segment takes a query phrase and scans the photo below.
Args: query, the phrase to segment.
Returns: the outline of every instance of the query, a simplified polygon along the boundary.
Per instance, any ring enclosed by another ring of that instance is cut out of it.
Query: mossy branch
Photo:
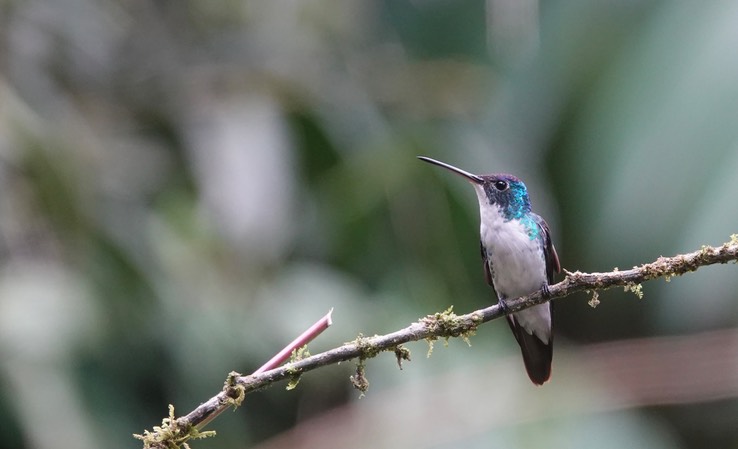
[[[238,376],[232,373],[221,392],[185,416],[175,420],[182,429],[197,429],[238,400],[239,404],[244,395],[283,380],[288,380],[321,367],[355,359],[359,360],[362,374],[365,361],[384,351],[394,352],[400,360],[409,360],[409,351],[401,345],[414,341],[456,337],[469,338],[480,324],[502,317],[506,314],[498,304],[463,315],[455,315],[451,309],[425,317],[403,329],[388,334],[369,337],[362,336],[341,346],[321,353],[288,363],[280,367],[244,376]],[[540,292],[506,301],[508,314],[551,300],[562,298],[577,292],[588,291],[595,295],[590,303],[594,307],[598,302],[598,291],[620,286],[642,297],[640,283],[659,278],[669,279],[696,270],[701,267],[721,263],[738,262],[738,234],[733,234],[730,241],[718,247],[703,246],[699,251],[670,257],[659,257],[656,261],[625,270],[599,273],[567,272],[564,280],[549,287],[546,297]],[[147,432],[145,436],[154,444],[148,445],[144,437],[144,448],[177,447],[168,444],[156,436],[158,428],[153,432]]]

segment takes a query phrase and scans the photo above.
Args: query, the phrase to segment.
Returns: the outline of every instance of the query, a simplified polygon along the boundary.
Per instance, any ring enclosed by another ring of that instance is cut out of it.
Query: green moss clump
[[[592,296],[590,300],[588,301],[588,305],[593,308],[595,308],[600,304],[599,297],[599,293],[596,291],[592,291],[591,290]],[[587,293],[590,293],[590,291],[587,291]]]
[[[352,384],[356,389],[360,391],[360,398],[365,396],[365,394],[369,387],[369,382],[366,377],[365,368],[365,360],[361,357],[357,365],[355,375],[350,376],[350,380]]]
[[[233,371],[229,373],[229,374],[224,384],[223,390],[226,395],[228,404],[233,406],[234,410],[240,406],[245,396],[245,390],[244,386],[238,383],[237,380],[241,375],[240,373]]]
[[[629,291],[635,294],[639,299],[643,299],[644,293],[643,295],[642,286],[643,285],[630,282],[624,286],[624,290],[625,292],[629,292]]]
[[[155,426],[152,432],[145,430],[143,434],[134,434],[133,437],[142,441],[144,449],[175,449],[181,447],[189,449],[189,445],[185,441],[192,439],[201,439],[216,436],[216,431],[200,431],[183,419],[177,419],[175,416],[174,406],[170,404],[168,417],[163,419],[161,426]]]
[[[411,353],[409,349],[406,348],[402,345],[398,345],[394,350],[398,365],[399,369],[402,370],[402,361],[411,361],[410,357]]]
[[[426,338],[430,345],[428,357],[430,357],[433,347],[433,342],[437,340],[437,336],[443,337],[447,343],[449,338],[454,337],[460,337],[469,345],[471,345],[470,339],[476,332],[477,327],[482,321],[482,317],[478,315],[474,315],[471,320],[466,320],[460,317],[453,312],[453,305],[443,312],[439,312],[425,317],[421,321],[432,334],[434,335]]]

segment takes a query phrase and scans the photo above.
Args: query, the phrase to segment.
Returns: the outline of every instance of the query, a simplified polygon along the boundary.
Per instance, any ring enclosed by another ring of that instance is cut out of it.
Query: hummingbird
[[[445,168],[467,179],[473,186],[478,199],[480,212],[480,243],[485,281],[495,289],[500,307],[506,309],[505,301],[539,291],[548,296],[548,286],[554,282],[554,275],[561,270],[559,259],[551,239],[549,227],[543,218],[531,211],[531,204],[525,184],[516,176],[502,173],[483,175],[476,175],[446,163],[422,156],[417,156],[420,160]],[[541,385],[550,378],[553,344],[552,304],[549,302],[506,315],[506,319],[520,347],[527,374],[534,384]]]

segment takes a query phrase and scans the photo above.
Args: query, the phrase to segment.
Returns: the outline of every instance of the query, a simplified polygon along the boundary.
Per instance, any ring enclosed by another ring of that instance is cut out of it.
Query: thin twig
[[[449,310],[425,317],[403,329],[385,335],[369,337],[360,337],[339,347],[276,368],[246,376],[230,377],[223,391],[198,407],[186,416],[177,420],[183,425],[196,426],[232,402],[234,388],[240,396],[282,380],[287,379],[324,366],[354,359],[364,360],[375,356],[381,351],[394,351],[398,353],[404,343],[422,340],[434,340],[438,338],[466,337],[472,334],[479,324],[501,317],[505,314],[498,304],[463,315],[456,315]],[[692,253],[670,257],[660,257],[656,261],[629,269],[602,273],[567,272],[566,278],[560,283],[550,286],[548,295],[544,296],[541,292],[506,301],[507,313],[515,312],[547,301],[564,297],[576,292],[586,291],[595,292],[620,286],[641,296],[640,283],[657,278],[669,278],[693,271],[703,266],[738,261],[738,234],[731,236],[731,241],[719,247],[704,246],[701,250]]]
[[[133,436],[144,441],[144,448],[162,448],[178,447],[189,439],[214,435],[212,432],[200,432],[205,426],[232,405],[239,406],[245,394],[242,389],[234,384],[233,380],[239,378],[240,374],[232,372],[228,377],[223,391],[208,401],[207,413],[203,413],[203,404],[184,417],[175,420],[173,413],[173,407],[170,405],[170,417],[163,420],[163,425],[155,427],[153,432],[145,431],[143,435],[135,435]],[[333,307],[328,313],[301,334],[252,374],[257,375],[265,371],[276,368],[332,325],[332,317]]]

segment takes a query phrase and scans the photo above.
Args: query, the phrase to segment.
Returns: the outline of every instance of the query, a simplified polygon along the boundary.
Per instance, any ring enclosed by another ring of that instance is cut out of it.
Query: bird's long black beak
[[[464,177],[470,181],[476,184],[483,184],[483,179],[479,176],[466,171],[446,163],[423,156],[416,156],[421,160],[447,169],[455,173]]]

